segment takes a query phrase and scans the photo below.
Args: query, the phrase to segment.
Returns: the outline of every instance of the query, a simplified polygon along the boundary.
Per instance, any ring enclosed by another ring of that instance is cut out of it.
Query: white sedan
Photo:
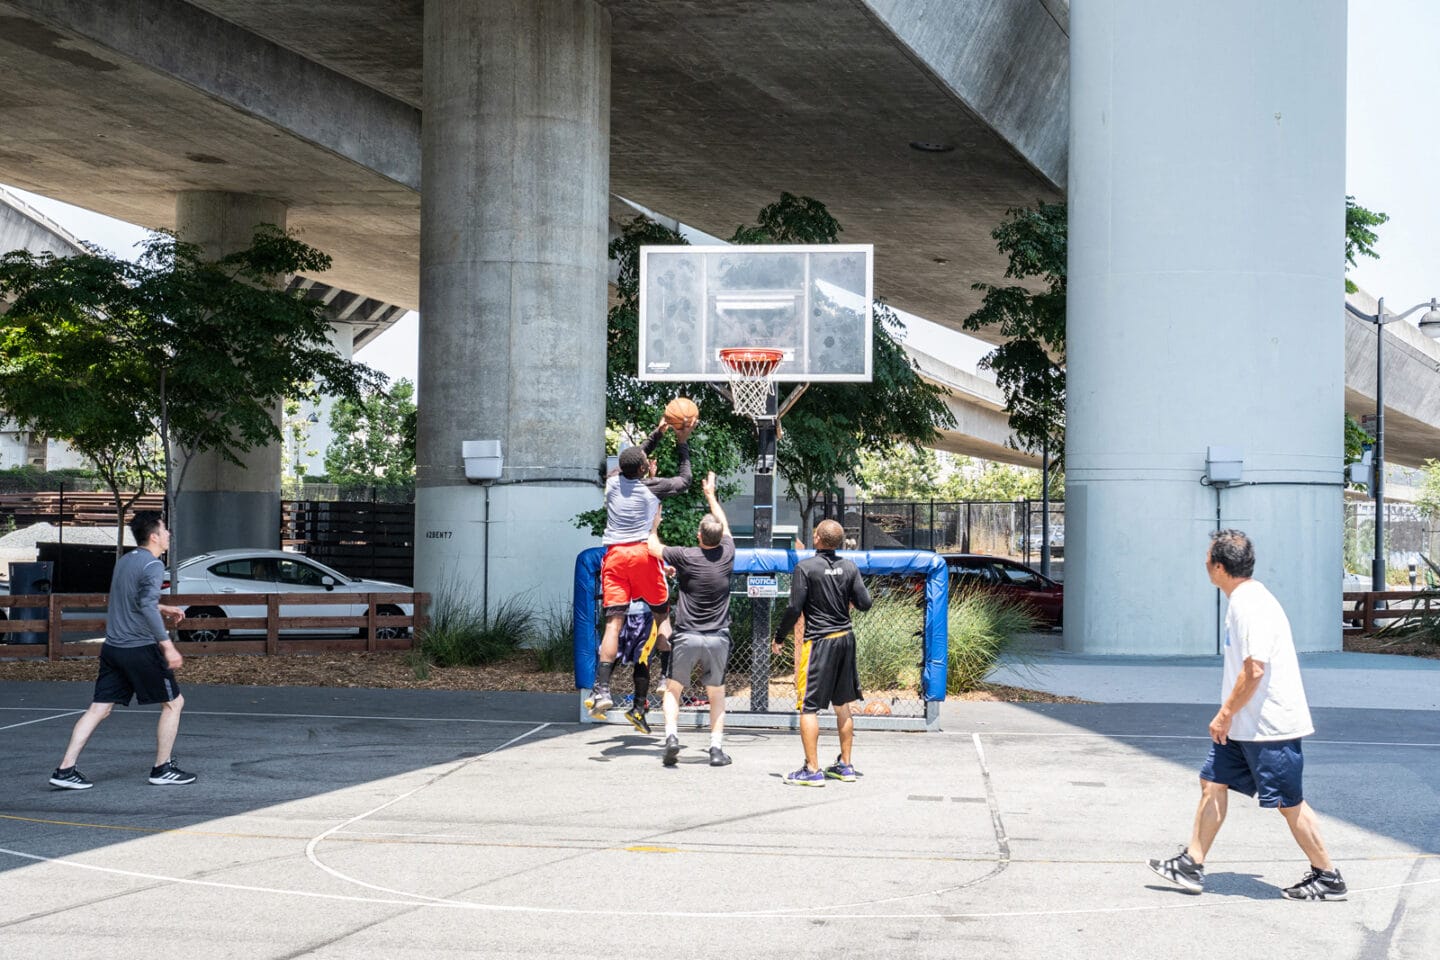
[[[413,593],[413,588],[388,582],[350,578],[318,562],[295,553],[264,549],[227,549],[188,558],[178,565],[178,591],[185,616],[180,632],[182,640],[200,642],[223,640],[233,636],[265,636],[264,628],[231,630],[204,627],[204,619],[265,617],[266,606],[242,603],[242,595],[274,593],[356,594],[379,593]],[[350,617],[366,615],[367,606],[358,596],[354,604],[283,604],[279,610],[284,617]],[[184,605],[184,594],[237,594],[235,603]],[[413,603],[377,605],[378,616],[412,616]],[[283,635],[334,635],[344,628],[283,629]],[[378,626],[376,638],[391,639],[405,636],[408,631],[404,627]]]

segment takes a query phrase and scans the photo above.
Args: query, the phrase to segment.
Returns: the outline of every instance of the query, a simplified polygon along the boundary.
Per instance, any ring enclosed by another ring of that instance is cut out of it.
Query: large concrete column
[[[304,465],[307,477],[325,473],[325,455],[335,437],[330,425],[337,398],[323,393],[317,401],[301,400],[297,415],[305,423],[304,437],[295,445],[288,426],[283,430],[283,444],[296,446],[290,453],[294,464]],[[334,351],[346,360],[354,360],[354,326],[347,322],[337,322],[330,325],[328,340]]]
[[[1217,596],[1202,567],[1209,532],[1219,524],[1246,530],[1257,544],[1256,575],[1281,599],[1301,650],[1340,649],[1344,178],[1346,19],[1345,0],[1235,0],[1171,5],[1161,17],[1146,0],[1087,0],[1071,6],[1069,220],[1066,646],[1085,653],[1212,654],[1217,650]],[[1211,444],[1242,448],[1246,485],[1218,491],[1200,483]]]
[[[479,4],[457,0],[429,0],[425,3],[422,227],[416,575],[416,588],[457,593],[490,607],[509,597],[537,607],[568,597],[576,552],[597,541],[573,527],[572,517],[601,503],[597,480],[603,453],[609,126],[610,16],[596,0],[501,0]],[[466,484],[461,456],[463,440],[501,440],[505,475],[490,488]]]
[[[281,444],[277,442],[241,454],[242,466],[237,466],[212,453],[202,453],[189,465],[177,504],[177,522],[174,539],[182,558],[210,550],[237,547],[279,547]],[[286,205],[280,201],[256,196],[206,191],[183,192],[177,197],[176,230],[181,239],[200,246],[207,257],[217,258],[249,246],[256,226],[270,223],[283,229],[286,224]]]

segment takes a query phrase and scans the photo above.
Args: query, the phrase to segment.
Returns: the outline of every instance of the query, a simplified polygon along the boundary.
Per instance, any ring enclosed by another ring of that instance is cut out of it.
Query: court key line
[[[183,885],[343,902],[509,913],[580,915],[606,917],[658,917],[687,919],[860,920],[928,920],[1038,918],[1045,917],[1114,914],[1191,909],[1210,909],[1286,902],[1281,900],[1239,900],[1214,898],[1191,903],[1024,911],[983,911],[948,913],[845,914],[782,914],[745,911],[709,912],[687,911],[591,910],[572,908],[511,906],[431,898],[399,899],[323,893],[316,891],[202,880],[120,869],[37,855],[0,847],[0,853],[22,859],[82,870]],[[1440,884],[1440,878],[1351,889],[1351,896],[1418,886]]]
[[[83,713],[85,711],[79,710],[73,710],[63,713],[22,722],[0,727],[0,731],[13,729],[26,726],[45,722],[56,719],[73,716]]]

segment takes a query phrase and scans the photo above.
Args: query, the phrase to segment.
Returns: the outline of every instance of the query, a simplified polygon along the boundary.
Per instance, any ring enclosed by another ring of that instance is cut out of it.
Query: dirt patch
[[[426,679],[418,678],[407,653],[360,653],[270,657],[256,656],[194,656],[187,658],[177,677],[181,683],[263,686],[301,686],[361,688],[546,692],[563,693],[574,691],[573,673],[540,672],[535,654],[522,650],[516,657],[479,667],[429,667]],[[96,659],[85,658],[54,661],[0,661],[0,681],[94,681],[96,673]],[[995,684],[986,684],[982,689],[951,697],[962,700],[1059,703],[1084,703],[1088,701]],[[794,685],[778,679],[771,684],[771,697],[794,699]]]
[[[1343,639],[1343,650],[1347,652],[1392,654],[1433,659],[1440,659],[1440,644],[1417,640],[1367,636],[1352,636]]]

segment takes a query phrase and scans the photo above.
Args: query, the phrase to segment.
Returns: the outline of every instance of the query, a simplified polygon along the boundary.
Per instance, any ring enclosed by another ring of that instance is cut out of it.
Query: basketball
[[[862,712],[865,715],[890,715],[891,711],[890,706],[883,701],[877,700],[866,702]]]
[[[698,420],[699,412],[697,405],[690,399],[682,396],[674,398],[666,406],[664,413],[664,418],[667,424],[673,429],[679,430],[692,425]]]

